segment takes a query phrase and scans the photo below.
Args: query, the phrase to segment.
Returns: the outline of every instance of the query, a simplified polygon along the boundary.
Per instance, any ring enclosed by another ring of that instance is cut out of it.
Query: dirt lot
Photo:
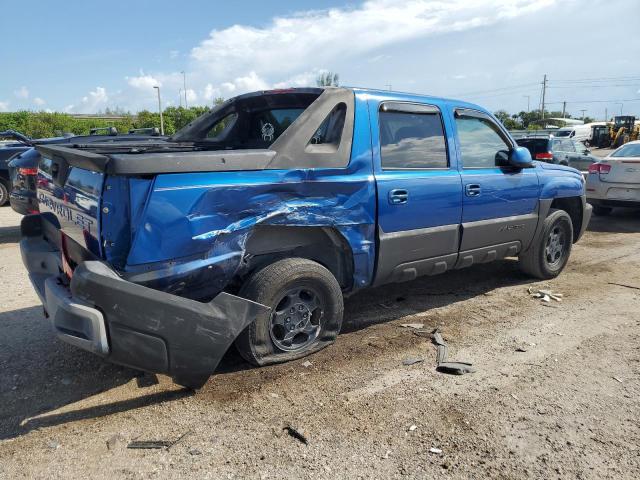
[[[595,218],[585,238],[574,249],[568,269],[552,282],[534,282],[520,274],[515,261],[506,261],[362,293],[346,301],[346,324],[337,344],[303,361],[260,369],[251,368],[230,351],[219,371],[198,394],[182,391],[163,377],[156,378],[109,364],[54,339],[21,264],[18,246],[18,216],[5,207],[0,212],[0,478],[398,478],[404,476],[412,478],[640,478],[640,290],[611,283],[640,287],[640,212],[619,212],[608,218]],[[454,359],[473,361],[476,373],[452,377],[435,371],[435,349],[431,342],[399,324],[423,322],[425,329],[441,327]],[[545,305],[527,295],[528,286],[549,288],[565,295],[564,302]],[[136,450],[125,448],[130,440],[174,440],[186,435],[170,449]],[[282,429],[293,426],[309,440],[306,446]],[[407,358],[424,358],[422,364],[402,365]]]

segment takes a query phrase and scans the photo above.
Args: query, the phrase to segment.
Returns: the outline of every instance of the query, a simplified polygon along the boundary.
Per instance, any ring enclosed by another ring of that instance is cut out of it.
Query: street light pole
[[[163,137],[164,135],[164,130],[163,113],[162,109],[161,100],[160,88],[161,87],[157,86],[152,87],[157,90],[158,101],[158,105],[160,118],[160,132]]]
[[[530,111],[530,95],[524,95],[522,96],[527,98],[527,113],[531,112]]]
[[[187,96],[186,81],[186,75],[185,71],[181,71],[181,72],[183,75],[183,82],[185,101],[185,108],[188,108]]]
[[[182,89],[179,89],[179,106],[182,107]]]

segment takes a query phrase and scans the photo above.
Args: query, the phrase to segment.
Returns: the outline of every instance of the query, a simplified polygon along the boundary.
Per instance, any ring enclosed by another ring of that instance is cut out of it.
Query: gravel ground
[[[19,217],[5,206],[0,213],[0,478],[213,478],[509,478],[640,478],[640,289],[640,267],[640,212],[617,212],[609,218],[594,218],[584,239],[575,246],[569,266],[559,278],[549,282],[533,282],[519,272],[515,261],[509,260],[365,292],[346,300],[345,326],[336,344],[305,360],[267,368],[251,368],[230,350],[217,374],[196,394],[181,390],[164,377],[147,375],[112,365],[56,340],[42,316],[42,309],[22,267],[17,242]],[[474,362],[475,374],[451,376],[435,372],[435,349],[429,340],[400,324],[423,323],[425,329],[441,327],[453,359]],[[564,302],[546,305],[528,296],[528,286],[564,293]],[[137,450],[125,448],[131,440],[176,440],[181,440],[169,449]],[[306,445],[288,434],[286,426],[297,430],[308,440]],[[408,367],[402,364],[409,357],[425,360]]]

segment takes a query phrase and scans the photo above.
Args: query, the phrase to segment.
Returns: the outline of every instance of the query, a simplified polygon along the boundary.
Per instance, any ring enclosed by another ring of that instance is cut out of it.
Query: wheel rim
[[[548,236],[545,248],[545,258],[548,265],[553,268],[559,266],[563,260],[567,244],[567,238],[565,230],[559,225],[555,225]]]
[[[0,206],[4,204],[7,200],[8,195],[8,191],[4,185],[0,185]]]
[[[271,340],[278,349],[285,351],[295,351],[303,349],[315,341],[321,331],[321,321],[323,314],[323,305],[317,292],[310,288],[296,288],[288,291],[284,294],[277,304],[271,315],[270,326],[270,332]]]

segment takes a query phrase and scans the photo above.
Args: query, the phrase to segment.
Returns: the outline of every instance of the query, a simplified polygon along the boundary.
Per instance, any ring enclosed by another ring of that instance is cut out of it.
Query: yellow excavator
[[[616,148],[630,141],[637,140],[640,138],[640,125],[636,124],[636,120],[635,116],[615,116],[613,125],[610,128],[610,144],[612,148]]]

